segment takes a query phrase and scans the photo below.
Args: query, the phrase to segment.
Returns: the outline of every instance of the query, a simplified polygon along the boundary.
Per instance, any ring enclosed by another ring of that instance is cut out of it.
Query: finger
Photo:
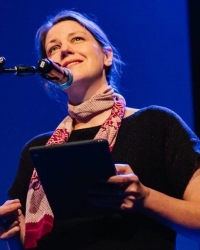
[[[17,210],[17,209],[21,208],[21,204],[19,203],[10,203],[12,204],[8,204],[0,206],[0,216],[3,216]]]
[[[124,198],[123,203],[122,203],[120,208],[122,209],[120,210],[133,210],[135,206],[135,204],[137,201],[137,195],[136,193],[132,194],[128,194],[126,192],[123,194],[127,197]],[[129,195],[127,196],[125,195]]]
[[[120,210],[127,211],[133,210],[134,206],[134,202],[130,201],[132,200],[127,199],[122,203],[120,208],[122,209]]]
[[[21,209],[18,209],[17,211],[18,217],[22,215],[22,213]]]
[[[4,216],[0,217],[0,224],[1,228],[5,228],[3,229],[7,230],[12,227],[14,226],[12,225],[16,226],[16,221],[19,225],[19,218],[20,217],[16,216],[16,214],[11,214],[7,216]]]
[[[17,226],[19,226],[20,222],[19,224],[19,220],[15,220],[15,221],[9,223],[11,224],[7,225],[7,227],[3,225],[0,225],[0,229],[3,231],[8,231],[13,228]]]
[[[113,176],[108,179],[108,183],[114,183],[123,184],[127,184],[129,183],[138,181],[138,177],[133,173],[132,174],[120,175]]]
[[[127,164],[115,164],[115,167],[118,175],[131,174],[133,173],[133,171],[129,165]]]
[[[20,224],[18,220],[16,220],[10,225],[11,226],[7,229],[10,230],[15,227],[18,226],[20,225],[18,224]]]
[[[7,239],[12,237],[18,233],[19,233],[20,229],[20,227],[18,226],[16,226],[14,227],[8,231],[3,231],[5,230],[0,229],[0,239]]]
[[[10,200],[4,201],[6,202],[2,205],[8,205],[16,203],[20,203],[20,200],[19,199],[13,199],[15,200]]]
[[[19,218],[21,213],[20,211],[22,210],[14,210],[14,211],[7,213],[9,212],[2,214],[4,215],[0,216],[0,226],[5,229],[8,230],[15,221],[18,221],[19,223]]]

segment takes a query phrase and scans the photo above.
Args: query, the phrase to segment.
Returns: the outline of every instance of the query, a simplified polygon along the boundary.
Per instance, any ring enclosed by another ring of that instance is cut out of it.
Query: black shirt
[[[195,164],[200,154],[200,144],[199,140],[178,115],[168,109],[155,106],[151,106],[140,110],[134,114],[123,119],[112,153],[115,163],[125,163],[129,164],[142,183],[146,186],[173,197],[181,199],[185,189],[190,179],[197,168]],[[78,249],[85,250],[108,250],[112,249],[119,250],[170,250],[174,249],[176,233],[167,227],[139,212],[114,212],[113,212],[97,218],[88,218],[63,221],[55,221],[53,232],[40,241],[38,249],[67,249],[74,250]],[[28,187],[33,168],[28,152],[28,148],[32,146],[45,145],[53,132],[49,132],[36,137],[26,144],[22,152],[18,171],[14,182],[8,193],[11,198],[20,198],[23,208],[23,213],[25,213],[25,204]],[[94,138],[100,127],[96,127],[72,131],[69,141],[85,140]]]

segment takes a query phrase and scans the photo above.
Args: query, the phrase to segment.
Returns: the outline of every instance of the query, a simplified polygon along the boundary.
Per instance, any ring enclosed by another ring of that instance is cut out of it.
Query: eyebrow
[[[76,32],[72,32],[67,35],[67,37],[70,37],[78,33],[84,33],[82,34],[86,35],[86,32],[80,31],[74,31]],[[57,39],[53,39],[47,42],[49,43],[47,44],[52,43],[53,43],[57,41]]]

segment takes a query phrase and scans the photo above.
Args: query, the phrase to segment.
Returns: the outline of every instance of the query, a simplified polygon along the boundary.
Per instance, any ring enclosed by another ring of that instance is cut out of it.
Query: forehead
[[[72,20],[66,20],[64,21],[63,21],[54,25],[47,33],[46,37],[46,41],[44,42],[48,43],[48,42],[53,39],[57,39],[71,35],[75,33],[81,32],[83,33],[90,38],[95,40],[93,36],[87,29],[77,22]]]

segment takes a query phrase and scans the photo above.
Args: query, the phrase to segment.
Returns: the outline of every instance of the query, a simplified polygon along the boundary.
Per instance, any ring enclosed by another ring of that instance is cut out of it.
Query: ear
[[[112,65],[113,55],[113,51],[111,47],[107,47],[103,49],[104,55],[104,65],[108,67]]]

